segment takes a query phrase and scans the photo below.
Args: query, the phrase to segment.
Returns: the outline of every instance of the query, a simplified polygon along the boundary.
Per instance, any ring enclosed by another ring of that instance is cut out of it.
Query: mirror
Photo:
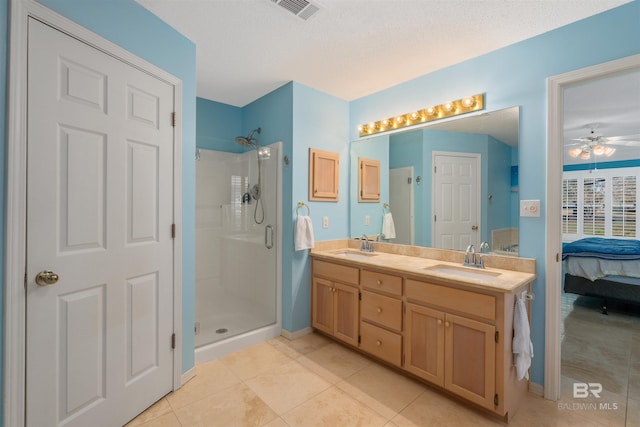
[[[396,235],[396,239],[384,240],[393,243],[463,250],[471,243],[478,249],[482,241],[488,242],[493,253],[518,256],[518,221],[519,217],[518,164],[519,106],[506,109],[432,123],[398,133],[381,135],[352,142],[350,152],[350,235],[356,238],[364,234],[371,236],[382,234],[384,213],[391,212]],[[358,201],[359,157],[380,161],[380,199],[378,203],[364,203]]]

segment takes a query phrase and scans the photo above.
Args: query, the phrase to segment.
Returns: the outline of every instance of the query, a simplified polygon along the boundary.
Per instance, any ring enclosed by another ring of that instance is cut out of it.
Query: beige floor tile
[[[529,394],[516,414],[507,427],[529,427],[533,426],[540,427],[603,427],[608,425],[603,424],[597,420],[584,416],[582,409],[562,402],[554,402],[535,395]]]
[[[267,341],[276,348],[284,353],[288,356],[294,359],[332,343],[333,341],[328,338],[316,333],[311,333],[294,340],[290,340],[281,336],[271,340]]]
[[[274,369],[267,373],[254,377],[245,383],[265,402],[278,414],[280,415],[297,406],[330,387],[331,385],[316,374],[305,368],[296,361],[292,361]]]
[[[239,384],[213,394],[192,404],[177,410],[175,412],[182,426],[198,427],[261,426],[275,420],[278,416],[249,388],[243,384]]]
[[[147,409],[137,417],[126,425],[126,427],[136,427],[141,425],[151,420],[159,417],[169,412],[172,412],[172,409],[166,398],[163,398]]]
[[[137,425],[143,427],[183,427],[179,421],[174,412],[171,411],[160,416],[152,419],[144,423]],[[127,427],[130,425],[127,423]]]
[[[359,427],[369,427],[384,426],[388,420],[381,416],[371,409],[349,396],[347,394],[335,387],[332,387],[285,414],[282,417],[289,426],[294,427],[336,427],[340,426]]]
[[[311,352],[297,359],[297,361],[320,376],[327,381],[333,384],[357,372],[372,362],[361,355],[336,343],[332,343],[317,350]]]
[[[291,361],[292,359],[266,342],[264,342],[231,354],[221,359],[222,363],[241,379],[246,380],[267,372]]]
[[[561,397],[556,403],[558,408],[562,411],[570,411],[574,412],[576,416],[589,419],[591,421],[599,423],[608,426],[625,426],[626,403],[627,400],[626,391],[621,395],[612,393],[605,389],[599,393],[599,398],[592,395],[586,398],[573,398],[573,380],[562,376],[561,381]]]
[[[399,427],[412,427],[435,426],[441,427],[458,426],[488,427],[499,426],[503,426],[502,422],[495,420],[484,414],[435,390],[428,389],[423,393],[417,399],[395,417],[391,421]]]
[[[174,410],[184,407],[219,391],[240,383],[240,379],[218,360],[200,364],[196,366],[196,376],[174,393],[169,394],[167,397],[168,402]]]
[[[263,427],[289,427],[288,424],[281,418],[279,417],[274,420],[268,423],[263,425]]]
[[[365,404],[387,419],[391,419],[425,391],[425,386],[381,365],[372,363],[346,379],[337,383],[336,386],[361,402]]]
[[[640,400],[629,399],[627,403],[626,426],[629,427],[636,426],[640,426]],[[640,396],[637,397],[640,399]]]

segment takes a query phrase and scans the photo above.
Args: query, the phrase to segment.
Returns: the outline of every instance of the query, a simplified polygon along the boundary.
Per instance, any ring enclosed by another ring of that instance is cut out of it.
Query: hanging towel
[[[396,239],[395,227],[392,215],[390,212],[384,214],[383,218],[382,231],[382,237],[385,239]]]
[[[531,364],[531,360],[534,356],[532,343],[530,337],[530,330],[525,302],[524,298],[520,297],[517,300],[514,315],[514,336],[512,344],[518,380],[522,380],[524,378],[529,379],[529,375],[528,371]]]
[[[295,237],[295,250],[298,251],[306,249],[314,248],[314,237],[312,224],[310,216],[298,215],[296,220]]]

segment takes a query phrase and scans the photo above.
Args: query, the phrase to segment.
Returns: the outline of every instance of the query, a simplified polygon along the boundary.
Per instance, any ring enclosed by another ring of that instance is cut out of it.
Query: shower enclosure
[[[239,137],[237,142],[252,149],[242,153],[231,153],[198,148],[196,166],[196,260],[195,325],[196,363],[218,358],[238,349],[278,336],[281,328],[280,309],[281,282],[280,277],[280,207],[281,169],[280,162],[281,142],[260,147],[251,133],[248,138]]]

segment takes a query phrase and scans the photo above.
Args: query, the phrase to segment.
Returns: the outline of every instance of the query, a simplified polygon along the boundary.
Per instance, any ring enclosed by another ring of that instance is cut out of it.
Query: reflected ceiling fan
[[[640,140],[633,140],[629,138],[640,139],[640,135],[635,135],[608,137],[596,134],[596,127],[592,125],[588,126],[590,130],[589,135],[580,138],[572,139],[579,142],[568,145],[577,145],[577,147],[569,149],[568,153],[571,157],[586,160],[590,159],[592,155],[597,156],[611,157],[616,151],[615,145],[621,146],[640,145]]]

